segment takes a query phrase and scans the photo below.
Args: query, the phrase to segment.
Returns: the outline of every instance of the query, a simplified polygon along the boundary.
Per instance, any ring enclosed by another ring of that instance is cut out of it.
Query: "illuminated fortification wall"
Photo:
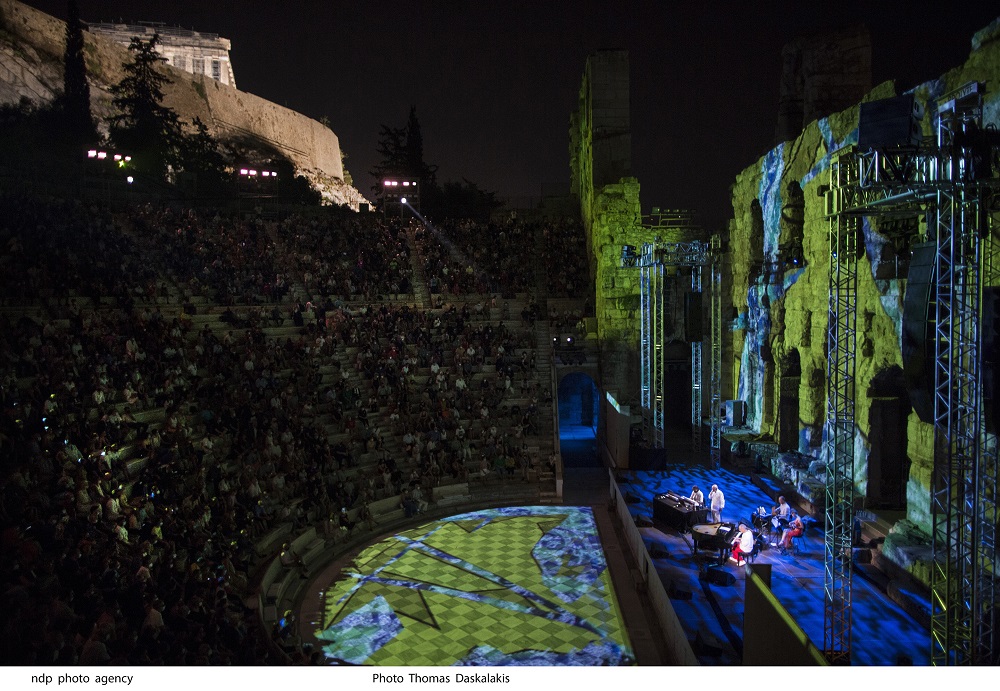
[[[638,393],[639,295],[639,272],[634,269],[623,270],[619,267],[622,244],[641,245],[641,216],[638,181],[631,176],[631,141],[629,117],[629,72],[627,51],[605,51],[588,58],[580,90],[578,111],[571,116],[570,131],[571,190],[578,196],[591,254],[591,276],[596,287],[595,305],[601,349],[602,378],[618,391]]]
[[[829,242],[821,186],[828,184],[831,153],[858,140],[858,105],[807,124],[795,139],[778,145],[737,177],[732,193],[734,217],[730,223],[732,290],[724,296],[738,314],[723,349],[734,375],[723,397],[747,400],[749,424],[762,435],[778,440],[789,422],[798,435],[783,445],[819,459],[825,414],[827,355],[826,333],[829,287]],[[870,462],[875,455],[891,453],[879,439],[900,400],[898,385],[902,359],[900,347],[906,272],[895,276],[891,266],[883,265],[892,255],[875,221],[864,220],[866,255],[859,263],[856,420],[858,425],[856,468],[858,491],[867,494]],[[965,64],[915,89],[916,97],[928,108],[922,124],[925,135],[934,132],[934,100],[969,81],[986,82],[985,125],[1000,127],[1000,19],[973,37],[971,54]],[[920,531],[929,532],[931,474],[933,459],[933,427],[920,421],[907,404],[900,414],[901,443],[897,452],[905,451],[911,461],[905,489],[906,516]],[[864,100],[874,100],[898,95],[889,81],[874,88]],[[782,263],[778,271],[760,271],[761,261]],[[780,261],[795,256],[800,242],[804,265]],[[873,426],[880,432],[869,437]]]
[[[241,135],[259,139],[280,151],[334,203],[347,203],[355,208],[362,195],[343,183],[343,168],[338,136],[319,122],[259,97],[233,88],[204,75],[197,76],[165,64],[162,68],[173,82],[165,88],[165,104],[174,109],[186,124],[198,116],[214,136],[224,138]],[[38,103],[48,103],[62,90],[65,23],[15,0],[0,0],[0,103],[16,103],[24,96]],[[85,53],[91,86],[92,108],[96,119],[101,122],[112,112],[111,97],[108,88],[123,78],[122,63],[132,60],[129,51],[107,39],[85,31]]]

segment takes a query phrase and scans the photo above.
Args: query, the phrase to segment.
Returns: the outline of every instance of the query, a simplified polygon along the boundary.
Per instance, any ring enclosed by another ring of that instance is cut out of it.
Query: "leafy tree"
[[[435,186],[437,166],[427,164],[423,159],[423,141],[415,106],[411,106],[407,124],[404,128],[393,128],[381,124],[379,139],[376,149],[382,160],[369,172],[377,181],[388,176],[404,176],[417,178],[425,190]],[[372,190],[379,193],[379,187],[376,183]]]
[[[65,131],[71,143],[88,143],[96,140],[97,134],[90,107],[90,93],[84,56],[84,39],[82,25],[76,0],[68,0],[67,19],[65,37],[66,42],[64,60],[64,87],[61,104],[65,120]]]
[[[225,175],[226,162],[220,150],[217,142],[208,131],[207,126],[197,116],[193,121],[194,132],[184,137],[181,141],[181,162],[184,170],[204,174],[220,177]]]
[[[171,81],[155,68],[163,59],[156,49],[160,35],[155,34],[148,42],[134,36],[129,47],[134,60],[123,65],[126,75],[118,84],[111,87],[113,103],[119,112],[109,118],[109,134],[114,145],[132,153],[134,166],[160,176],[166,174],[167,166],[176,163],[182,142],[180,122],[175,112],[162,104],[164,87]]]

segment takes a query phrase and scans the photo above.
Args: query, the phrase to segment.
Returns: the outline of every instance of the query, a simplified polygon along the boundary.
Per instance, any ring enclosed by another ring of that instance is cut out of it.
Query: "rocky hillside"
[[[358,190],[345,183],[339,141],[335,133],[317,121],[249,93],[243,92],[203,76],[196,76],[163,64],[162,69],[172,82],[165,90],[165,104],[175,110],[186,124],[199,117],[208,127],[211,134],[222,141],[234,137],[255,139],[271,148],[281,151],[320,192],[327,203],[350,206],[355,209],[366,200]],[[62,89],[65,23],[15,0],[0,0],[0,104],[15,104],[27,99],[37,104],[49,104]],[[112,110],[109,88],[123,77],[122,64],[131,59],[128,50],[99,36],[85,33],[85,50],[92,97],[92,110],[97,121],[103,123]]]

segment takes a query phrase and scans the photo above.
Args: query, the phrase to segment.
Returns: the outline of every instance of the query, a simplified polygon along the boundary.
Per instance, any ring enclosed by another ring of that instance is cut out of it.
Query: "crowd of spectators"
[[[330,541],[378,524],[370,503],[394,497],[407,517],[425,511],[442,482],[526,482],[538,468],[537,438],[551,433],[538,415],[549,391],[537,381],[531,323],[510,319],[506,302],[482,295],[430,310],[381,302],[377,297],[413,290],[407,234],[376,219],[248,221],[184,210],[146,207],[117,215],[76,202],[0,197],[2,243],[0,333],[0,518],[0,583],[6,615],[0,639],[6,661],[21,664],[257,664],[277,661],[253,608],[257,545],[277,524],[320,525]],[[456,286],[458,290],[526,288],[524,272],[508,261],[496,278]],[[416,243],[427,267],[438,245]],[[483,251],[484,265],[501,268]]]
[[[543,224],[541,229],[542,237],[541,259],[544,265],[547,279],[547,292],[550,297],[585,298],[591,292],[590,272],[585,232],[579,221],[563,220],[555,220]]]
[[[431,226],[419,226],[415,233],[415,240],[423,261],[423,270],[430,292],[457,296],[478,293],[495,293],[507,296],[527,292],[534,281],[534,254],[535,240],[533,228],[515,219],[499,222],[482,223],[471,220],[447,221]]]

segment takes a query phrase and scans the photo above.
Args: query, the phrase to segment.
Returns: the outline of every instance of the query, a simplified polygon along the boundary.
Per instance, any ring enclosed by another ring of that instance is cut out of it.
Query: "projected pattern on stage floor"
[[[328,658],[352,664],[403,665],[628,665],[634,663],[590,508],[570,507],[516,507],[461,514],[394,535],[364,550],[338,577],[325,593],[323,629],[315,633]]]

